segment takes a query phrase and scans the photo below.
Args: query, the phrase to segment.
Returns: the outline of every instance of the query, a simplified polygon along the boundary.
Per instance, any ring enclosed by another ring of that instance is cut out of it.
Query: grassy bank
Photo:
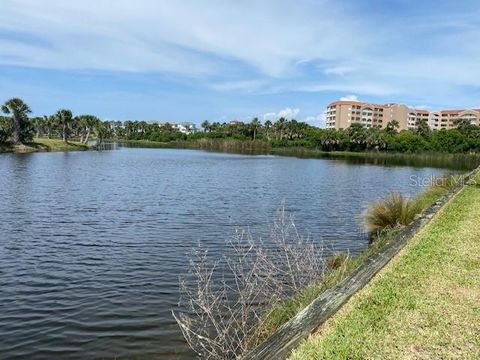
[[[476,184],[467,185],[407,246],[397,257],[324,326],[293,353],[292,359],[354,359],[419,358],[426,359],[449,358],[480,358],[480,261],[480,228],[477,223],[480,216],[480,175],[476,179]]]
[[[370,256],[375,253],[403,229],[401,225],[385,232],[379,237],[374,239],[370,246],[362,252],[359,256],[353,257],[348,257],[344,254],[335,255],[328,259],[328,268],[324,275],[318,279],[318,282],[309,286],[299,293],[295,294],[282,304],[270,310],[252,340],[252,347],[258,345],[270,336],[282,325],[292,318],[307,306],[322,293],[333,287],[344,279]],[[438,198],[449,191],[461,177],[448,177],[433,186],[429,187],[413,200],[417,214],[421,212],[435,203]]]
[[[39,152],[62,151],[84,151],[89,149],[89,147],[80,143],[81,142],[69,141],[66,145],[62,140],[58,139],[38,138],[34,138],[32,142],[27,144],[21,145],[4,144],[0,145],[0,152],[28,153],[33,152]]]

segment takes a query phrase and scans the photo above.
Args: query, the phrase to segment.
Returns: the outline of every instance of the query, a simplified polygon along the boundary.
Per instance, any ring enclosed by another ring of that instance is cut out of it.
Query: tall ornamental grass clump
[[[422,211],[420,204],[416,201],[408,198],[397,192],[392,192],[385,198],[369,205],[363,216],[364,219],[365,229],[369,234],[378,236],[385,231],[401,226],[405,226],[412,222],[417,214]]]
[[[445,176],[432,178],[432,181],[429,187],[415,199],[408,198],[397,192],[393,192],[383,199],[376,201],[369,205],[363,215],[363,219],[365,230],[369,233],[372,240],[379,237],[387,231],[399,227],[409,225],[415,218],[419,214],[437,201],[439,197],[452,190],[463,181],[463,176],[459,175],[447,175]]]

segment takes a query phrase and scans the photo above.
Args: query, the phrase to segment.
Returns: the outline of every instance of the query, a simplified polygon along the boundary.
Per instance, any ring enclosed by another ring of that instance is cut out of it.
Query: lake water
[[[422,189],[412,180],[446,173],[442,169],[354,164],[342,160],[304,159],[263,155],[257,156],[165,149],[129,149],[115,151],[18,154],[0,154],[0,359],[87,359],[102,358],[171,359],[191,357],[171,314],[178,300],[178,277],[187,270],[186,253],[200,241],[219,253],[226,239],[234,233],[236,227],[249,227],[254,236],[266,236],[275,210],[285,203],[287,210],[295,216],[297,226],[304,235],[310,235],[317,241],[330,241],[335,249],[358,253],[367,246],[368,241],[360,229],[359,216],[369,202],[395,190],[408,194],[417,194]]]

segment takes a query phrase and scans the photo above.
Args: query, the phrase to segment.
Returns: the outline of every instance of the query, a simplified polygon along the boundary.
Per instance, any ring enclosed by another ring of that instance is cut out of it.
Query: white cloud
[[[298,108],[291,108],[287,107],[287,108],[280,110],[277,115],[278,115],[279,118],[282,117],[288,120],[296,117],[300,111],[300,109]]]
[[[293,108],[287,107],[277,112],[269,112],[262,115],[263,121],[269,120],[271,121],[275,121],[282,117],[288,120],[295,119],[301,110],[298,108]]]
[[[313,126],[324,128],[326,127],[326,117],[325,113],[321,113],[317,115],[308,116],[303,119],[303,121]]]
[[[182,75],[209,80],[209,87],[217,91],[268,92],[339,92],[392,98],[407,97],[423,103],[472,103],[476,100],[480,81],[480,47],[476,46],[480,33],[478,10],[468,13],[458,5],[447,11],[413,12],[406,23],[405,17],[371,11],[370,4],[329,0],[296,2],[294,7],[288,0],[275,0],[230,2],[219,0],[200,1],[190,0],[118,0],[114,2],[110,0],[2,0],[0,15],[0,65],[14,65],[55,69],[87,69]],[[387,20],[389,25],[378,31],[378,23]]]
[[[325,69],[324,72],[325,74],[330,75],[336,75],[343,76],[347,74],[351,73],[355,70],[351,67],[343,66],[337,66],[335,67],[330,67]]]
[[[358,97],[357,96],[352,94],[353,95],[349,95],[341,97],[340,100],[349,101],[358,101]]]
[[[309,59],[332,59],[340,54],[349,55],[365,45],[355,44],[348,47],[348,51],[338,50],[333,54],[331,50],[338,42],[360,30],[354,22],[342,15],[330,1],[319,3],[302,2],[293,8],[288,1],[256,1],[228,2],[213,0],[207,2],[166,0],[160,2],[153,0],[120,0],[113,2],[109,0],[72,0],[68,1],[48,0],[3,0],[0,15],[0,28],[12,33],[20,33],[27,36],[32,35],[48,46],[39,53],[37,46],[6,47],[4,42],[0,41],[0,63],[56,68],[182,72],[188,74],[216,73],[228,70],[227,66],[218,67],[232,60],[239,61],[269,76],[277,77],[289,73],[298,61]],[[327,36],[321,36],[334,27],[338,29]],[[300,25],[297,19],[303,19]]]
[[[266,120],[275,121],[279,118],[278,117],[276,112],[270,112],[262,115],[263,121],[268,121]]]
[[[260,118],[264,121],[269,120],[273,122],[277,121],[278,119],[282,117],[288,120],[295,119],[302,121],[314,126],[321,127],[325,127],[325,113],[321,113],[316,115],[312,115],[306,116],[302,118],[299,118],[300,110],[299,108],[293,108],[287,107],[277,112],[270,112],[263,114]]]

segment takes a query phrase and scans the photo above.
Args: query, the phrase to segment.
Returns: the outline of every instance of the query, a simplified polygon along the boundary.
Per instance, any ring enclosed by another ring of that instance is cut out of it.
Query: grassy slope
[[[31,152],[54,151],[81,151],[88,150],[88,146],[80,144],[79,142],[70,141],[65,145],[62,140],[58,139],[38,138],[34,138],[32,143],[27,144],[19,146],[5,145],[0,145],[0,152]]]
[[[337,266],[327,272],[324,277],[321,277],[318,282],[309,286],[299,293],[292,296],[283,303],[271,309],[266,316],[262,324],[256,333],[252,340],[252,347],[259,344],[274,333],[278,328],[293,317],[307,306],[322,293],[334,286],[344,279],[367,258],[378,250],[399,232],[401,228],[394,229],[386,233],[367,248],[359,256],[346,258],[340,254]],[[432,186],[423,192],[415,199],[418,204],[418,208],[424,210],[433,204],[442,195],[447,192],[447,189],[437,186]]]
[[[293,353],[292,359],[386,359],[409,358],[428,359],[451,358],[467,359],[480,358],[480,228],[477,223],[480,217],[480,176],[477,176],[477,185],[470,185],[455,197],[430,224],[426,226],[396,258],[323,327]]]

